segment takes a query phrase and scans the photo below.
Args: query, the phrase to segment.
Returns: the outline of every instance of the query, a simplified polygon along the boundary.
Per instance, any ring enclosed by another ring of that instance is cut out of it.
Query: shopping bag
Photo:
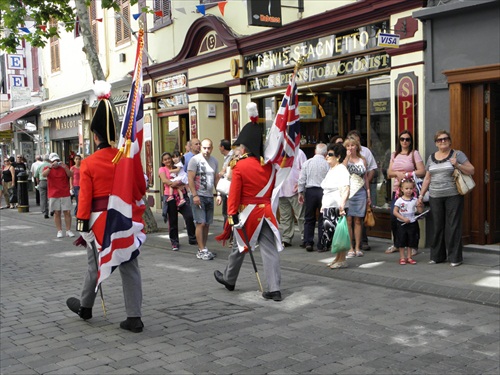
[[[348,251],[351,247],[351,242],[348,229],[347,220],[345,216],[343,216],[339,219],[332,241],[332,245],[331,252],[334,254],[341,252]]]

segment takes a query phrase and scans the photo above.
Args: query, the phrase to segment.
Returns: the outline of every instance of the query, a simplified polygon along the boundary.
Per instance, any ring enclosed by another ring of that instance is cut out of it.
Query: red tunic
[[[87,222],[94,233],[98,244],[102,244],[102,240],[106,222],[107,198],[111,195],[116,165],[112,161],[118,151],[116,148],[108,147],[97,151],[88,157],[82,160],[80,171],[80,188],[77,217],[78,222]],[[145,179],[141,168],[136,168],[135,184],[130,182],[130,189],[134,189],[134,198],[139,201],[145,192]],[[142,212],[137,212],[133,211],[134,221],[142,222]],[[101,199],[100,209],[93,209],[93,200],[95,205],[96,200]]]
[[[239,212],[239,220],[244,224],[252,250],[257,242],[263,220],[266,220],[275,234],[277,249],[282,250],[281,241],[276,218],[272,210],[271,199],[275,181],[275,174],[272,165],[269,164],[262,166],[259,160],[254,157],[247,157],[239,160],[233,169],[233,173],[228,198],[228,215],[233,215]],[[241,252],[245,250],[245,245],[244,236],[241,230],[237,230],[236,237]]]

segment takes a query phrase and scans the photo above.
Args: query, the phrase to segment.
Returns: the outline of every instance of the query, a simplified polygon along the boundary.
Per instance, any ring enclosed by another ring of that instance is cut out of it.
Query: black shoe
[[[319,248],[318,247],[317,252],[321,253],[329,251],[327,250],[329,249],[325,247],[323,248]]]
[[[284,241],[283,242],[283,247],[290,247],[293,245],[291,243]]]
[[[370,245],[367,243],[362,243],[361,246],[361,250],[366,251],[370,251],[371,249]]]
[[[274,291],[272,292],[264,292],[262,293],[262,297],[265,299],[271,299],[275,301],[281,301],[282,299],[281,292],[279,291]]]
[[[312,252],[314,251],[313,247],[314,246],[309,244],[307,245],[306,246],[306,251],[308,252]]]
[[[79,299],[72,297],[68,299],[67,299],[66,303],[69,309],[78,315],[84,320],[87,320],[92,318],[92,308],[89,308],[81,307]]]
[[[44,217],[45,219],[49,219],[49,215],[45,214]]]
[[[305,243],[301,243],[299,246],[302,248],[306,248],[306,244]]]
[[[197,245],[198,244],[196,240],[189,240],[189,245]]]
[[[214,272],[214,276],[217,282],[224,285],[229,291],[233,291],[235,289],[235,285],[232,285],[228,283],[224,280],[223,275],[220,271],[216,270]]]
[[[143,323],[140,317],[135,317],[131,318],[129,316],[126,320],[121,322],[120,324],[120,328],[131,331],[131,332],[135,333],[139,333],[143,331],[144,324]]]

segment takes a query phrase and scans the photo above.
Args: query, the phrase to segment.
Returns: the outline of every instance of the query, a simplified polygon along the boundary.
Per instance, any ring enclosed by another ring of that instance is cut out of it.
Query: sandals
[[[406,263],[407,263],[405,258],[401,258],[399,261],[399,264],[402,265],[406,265]]]
[[[391,245],[386,251],[385,249],[385,254],[389,254],[399,251],[398,248],[394,247],[396,246]]]
[[[347,268],[348,266],[347,262],[345,261],[341,261],[343,262],[335,262],[328,267],[331,269],[336,269]]]
[[[352,258],[356,257],[356,252],[352,250],[349,250],[346,257],[348,258]]]
[[[408,258],[407,261],[407,263],[413,265],[417,264],[417,262],[411,258]]]
[[[363,257],[364,253],[362,251],[358,250],[356,252],[355,251],[356,257]]]

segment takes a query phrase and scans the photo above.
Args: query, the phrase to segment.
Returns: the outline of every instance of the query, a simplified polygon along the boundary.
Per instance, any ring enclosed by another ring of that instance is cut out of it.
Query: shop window
[[[390,112],[391,108],[390,85],[390,78],[385,76],[369,79],[369,102],[368,108],[370,112],[370,126],[367,130],[368,146],[373,154],[378,166],[377,173],[372,181],[371,192],[373,205],[378,208],[389,208],[391,197],[391,179],[387,179],[387,170],[389,166],[390,158],[392,150],[391,145],[391,131]]]
[[[154,20],[154,29],[158,28],[172,24],[171,13],[171,0],[154,0],[154,5],[153,3],[155,13],[153,18]]]
[[[120,8],[120,15],[115,18],[116,25],[115,32],[115,42],[117,46],[129,42],[131,38],[131,34],[129,26],[130,22],[130,0],[118,0],[117,2]]]

